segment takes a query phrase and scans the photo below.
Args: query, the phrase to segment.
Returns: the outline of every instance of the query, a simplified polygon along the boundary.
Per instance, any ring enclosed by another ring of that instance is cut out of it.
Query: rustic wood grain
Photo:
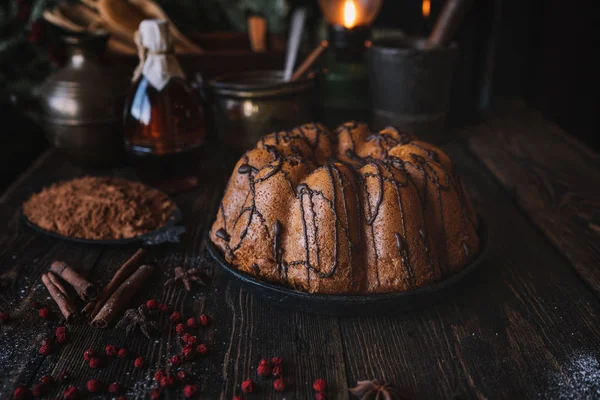
[[[511,102],[502,104],[492,116],[481,125],[466,130],[463,134],[468,137],[468,144],[475,154],[492,172],[513,195],[518,204],[569,261],[578,273],[590,286],[600,299],[600,211],[600,156],[571,137],[554,124],[544,120],[539,113],[525,107],[520,103]]]
[[[600,330],[597,322],[600,317],[600,305],[585,285],[577,279],[560,256],[510,201],[508,197],[465,152],[456,146],[449,146],[449,153],[458,164],[460,173],[476,208],[487,224],[490,236],[490,247],[486,263],[461,285],[457,296],[448,298],[437,306],[403,315],[368,319],[351,318],[341,319],[342,334],[347,351],[346,356],[350,383],[373,378],[396,383],[419,399],[442,399],[591,398],[600,391],[600,382],[579,380],[576,385],[571,385],[578,373],[589,373],[577,363],[588,362],[597,365],[591,372],[600,378]]]

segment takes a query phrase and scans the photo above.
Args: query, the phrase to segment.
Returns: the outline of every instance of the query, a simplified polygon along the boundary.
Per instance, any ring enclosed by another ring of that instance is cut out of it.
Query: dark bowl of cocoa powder
[[[77,242],[99,244],[124,244],[141,241],[147,244],[156,244],[164,242],[176,242],[185,229],[177,224],[182,220],[182,214],[173,201],[164,193],[141,183],[114,177],[97,177],[87,176],[80,178],[58,182],[34,194],[22,204],[21,213],[23,222],[28,226],[50,236]]]

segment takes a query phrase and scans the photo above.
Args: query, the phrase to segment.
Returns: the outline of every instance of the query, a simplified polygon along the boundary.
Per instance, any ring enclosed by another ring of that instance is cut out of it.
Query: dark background
[[[451,102],[451,123],[453,127],[476,123],[491,107],[495,99],[508,97],[523,99],[565,130],[598,151],[600,147],[600,108],[598,74],[600,64],[595,54],[600,48],[600,6],[595,1],[535,0],[476,0],[456,38],[460,51],[455,71]],[[0,138],[0,155],[2,174],[0,180],[0,189],[3,189],[47,147],[40,126],[22,113],[19,106],[5,100],[0,106],[0,119],[3,123]],[[443,4],[441,0],[432,0],[431,16],[425,20],[421,14],[421,0],[385,0],[375,25],[382,28],[399,28],[411,35],[421,35],[429,31]],[[316,7],[316,1],[307,1],[312,7]]]

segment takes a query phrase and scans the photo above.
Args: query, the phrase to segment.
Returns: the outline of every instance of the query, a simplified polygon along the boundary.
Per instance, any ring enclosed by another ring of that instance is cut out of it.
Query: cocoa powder
[[[156,230],[165,224],[175,207],[172,201],[160,191],[139,183],[112,177],[84,177],[54,184],[29,198],[23,205],[23,212],[29,221],[46,230],[70,237],[97,240],[121,239],[132,238]]]

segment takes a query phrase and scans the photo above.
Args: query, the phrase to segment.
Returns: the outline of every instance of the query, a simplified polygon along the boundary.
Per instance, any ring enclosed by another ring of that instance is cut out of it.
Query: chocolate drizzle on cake
[[[246,154],[237,170],[236,183],[246,187],[246,192],[236,193],[238,205],[234,208],[221,206],[219,217],[212,234],[228,243],[222,245],[229,262],[247,272],[309,291],[321,291],[329,278],[340,277],[352,293],[377,292],[382,285],[391,285],[390,257],[396,257],[395,270],[407,289],[416,289],[417,283],[439,278],[449,272],[446,264],[458,245],[466,263],[477,244],[470,241],[476,222],[458,178],[444,169],[440,163],[448,163],[447,158],[426,143],[414,142],[415,138],[388,128],[379,134],[368,134],[363,125],[351,121],[339,127],[334,136],[317,124],[307,124],[287,132],[277,132],[263,137],[255,149]],[[462,216],[460,240],[447,236],[448,223],[445,219],[446,192],[457,198]],[[257,243],[248,240],[256,241],[262,232],[272,239],[269,254],[256,254],[259,259],[273,261],[252,261],[246,265],[249,251],[255,251]],[[295,211],[299,214],[298,227],[294,229],[294,223],[284,228],[279,218],[269,227],[269,215],[262,215],[274,206],[279,216]],[[387,224],[398,225],[391,234],[396,246],[395,250],[382,241],[384,236],[380,229]],[[288,193],[270,192],[271,182],[288,182]],[[291,196],[291,205],[286,199],[282,210],[275,199],[282,195]],[[263,204],[265,195],[273,197],[273,205],[268,207]],[[414,230],[418,230],[418,244],[411,238]],[[406,146],[401,154],[393,151],[397,146]],[[427,230],[433,225],[441,227],[440,232]],[[390,219],[390,212],[398,213],[396,222]],[[231,243],[228,231],[236,237],[237,243]],[[257,204],[257,187],[261,190],[259,208]],[[315,177],[310,186],[306,181],[309,177]],[[343,276],[336,273],[343,266]],[[283,250],[284,243],[293,247]],[[297,239],[290,241],[295,234],[297,228]]]

